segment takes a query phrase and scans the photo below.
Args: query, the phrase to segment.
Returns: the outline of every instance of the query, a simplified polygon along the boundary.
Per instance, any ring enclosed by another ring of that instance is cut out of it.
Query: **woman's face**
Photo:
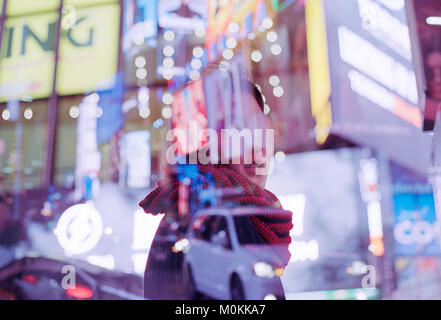
[[[266,183],[270,162],[274,148],[274,142],[271,135],[268,135],[268,130],[273,130],[271,123],[267,117],[263,113],[259,105],[252,94],[246,93],[244,99],[245,109],[248,112],[244,115],[246,119],[246,129],[250,129],[253,139],[251,148],[243,149],[240,158],[240,164],[233,164],[232,167],[239,173],[264,189]],[[254,135],[255,130],[261,130],[262,134],[260,138]]]

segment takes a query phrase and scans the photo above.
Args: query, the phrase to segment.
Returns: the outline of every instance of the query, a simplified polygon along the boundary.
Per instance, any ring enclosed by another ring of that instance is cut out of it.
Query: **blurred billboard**
[[[405,1],[367,0],[348,1],[340,0],[333,1],[313,0],[307,2],[306,13],[307,19],[309,62],[311,70],[311,97],[313,113],[317,120],[316,132],[319,143],[323,143],[330,134],[340,136],[358,144],[369,146],[382,151],[394,160],[421,173],[427,173],[429,165],[429,154],[431,138],[421,133],[422,124],[420,91],[417,85],[418,75],[414,69],[414,60],[412,44],[409,32]]]

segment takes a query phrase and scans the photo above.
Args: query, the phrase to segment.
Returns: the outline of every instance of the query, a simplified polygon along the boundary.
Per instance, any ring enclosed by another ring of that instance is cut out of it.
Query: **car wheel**
[[[243,286],[241,281],[238,276],[233,276],[231,283],[230,290],[231,300],[245,300],[245,295]]]
[[[201,299],[202,295],[197,291],[196,285],[194,279],[193,273],[191,268],[189,265],[187,272],[187,290],[188,298],[192,300],[197,300]]]

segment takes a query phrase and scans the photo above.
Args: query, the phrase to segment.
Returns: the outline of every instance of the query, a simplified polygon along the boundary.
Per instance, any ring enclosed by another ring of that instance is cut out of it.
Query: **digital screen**
[[[207,139],[202,130],[206,129],[208,124],[202,79],[193,82],[175,94],[172,106],[172,123],[173,129],[177,129],[181,134],[176,134],[177,150],[178,155],[184,156],[197,151],[207,144]]]
[[[429,165],[430,143],[431,139],[421,132],[422,118],[415,71],[414,72],[412,49],[405,4],[404,0],[391,1],[383,0],[359,0],[353,1],[338,0],[334,1],[323,1],[327,39],[330,75],[332,122],[331,133],[344,137],[351,141],[379,149],[398,161],[420,172],[426,172]]]

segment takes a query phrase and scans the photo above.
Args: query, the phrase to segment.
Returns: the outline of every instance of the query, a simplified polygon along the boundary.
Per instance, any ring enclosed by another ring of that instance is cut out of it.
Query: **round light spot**
[[[142,45],[144,42],[144,37],[141,35],[136,35],[135,37],[134,35],[133,42],[136,45]]]
[[[278,86],[274,88],[273,91],[274,96],[278,97],[279,98],[283,96],[284,94],[284,90],[282,86]]]
[[[168,41],[173,41],[175,38],[175,33],[171,30],[167,30],[164,34],[164,36],[163,34],[165,40]]]
[[[280,79],[277,75],[273,75],[269,77],[269,84],[275,87],[276,85],[277,87],[280,83]]]
[[[233,38],[228,38],[226,42],[226,44],[227,48],[232,49],[234,49],[237,45],[237,41]]]
[[[222,55],[224,59],[229,60],[233,58],[234,54],[234,52],[230,49],[225,49]]]
[[[196,58],[197,59],[192,59],[191,63],[191,67],[196,70],[198,70],[202,67],[202,63],[201,60]]]
[[[24,118],[28,120],[32,119],[33,115],[33,113],[32,109],[28,108],[26,110],[25,108],[24,114]]]
[[[275,159],[279,162],[283,162],[286,158],[286,154],[282,151],[278,151],[275,155]]]
[[[166,119],[170,119],[172,116],[172,108],[168,106],[162,109],[162,116]]]
[[[196,58],[200,58],[202,57],[204,53],[204,49],[202,47],[198,46],[192,49],[194,50],[192,52],[194,57],[195,56]]]
[[[163,76],[163,78],[167,80],[171,80],[173,78],[174,74],[172,70],[171,69],[169,70],[164,71]]]
[[[2,118],[6,121],[8,121],[10,118],[10,111],[8,109],[4,109],[2,113]]]
[[[143,68],[139,69],[137,69],[136,73],[136,77],[139,79],[145,79],[147,76],[147,70]]]
[[[249,40],[254,40],[255,38],[255,34],[253,33],[249,33],[247,37],[248,37]]]
[[[272,45],[270,50],[273,55],[280,55],[282,51],[282,47],[278,44],[274,44]]]
[[[206,32],[204,27],[197,27],[195,30],[195,35],[200,38],[204,37],[206,33]]]
[[[266,37],[269,42],[273,42],[277,41],[278,37],[277,33],[275,31],[271,31],[267,33]]]
[[[169,92],[168,92],[164,93],[164,94],[162,98],[162,101],[163,103],[168,105],[173,103],[174,97],[173,99],[173,95]]]
[[[199,79],[200,78],[200,74],[199,71],[195,70],[192,70],[189,75],[189,78],[194,81],[195,80]]]
[[[103,109],[101,107],[97,107],[96,110],[96,117],[99,118],[103,115]]]
[[[166,57],[163,61],[163,66],[167,68],[172,68],[174,65],[174,59],[169,57],[167,59]]]
[[[143,68],[146,64],[146,59],[144,57],[140,56],[138,56],[135,60],[135,66],[138,68]]]
[[[79,113],[79,108],[76,106],[72,106],[69,110],[69,115],[74,119],[78,118],[80,111]]]
[[[164,56],[169,57],[173,56],[174,52],[175,54],[175,49],[170,45],[168,45],[163,48],[163,52]]]
[[[256,50],[254,50],[253,52],[252,50],[251,56],[251,60],[257,63],[258,61],[259,63],[262,59],[262,55],[260,51]]]
[[[272,28],[273,24],[273,20],[271,18],[267,17],[268,18],[265,18],[262,22],[263,27],[267,29],[268,29]]]
[[[239,32],[240,28],[238,24],[239,23],[234,22],[230,23],[230,24],[228,28],[229,32],[234,34],[235,33]]]
[[[144,119],[148,118],[150,114],[150,109],[147,107],[143,107],[139,109],[139,116]]]

